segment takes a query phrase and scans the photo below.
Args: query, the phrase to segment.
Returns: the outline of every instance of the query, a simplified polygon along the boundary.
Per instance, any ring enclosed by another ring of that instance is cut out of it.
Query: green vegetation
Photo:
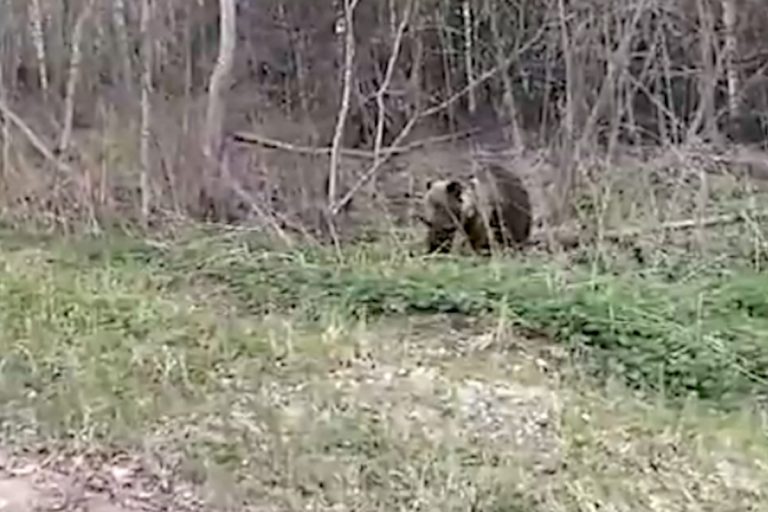
[[[522,332],[534,333],[569,346],[598,377],[620,377],[631,387],[663,392],[668,399],[694,396],[720,405],[742,407],[746,398],[766,395],[768,386],[768,276],[757,272],[699,274],[684,281],[669,279],[664,268],[643,273],[627,271],[619,279],[610,273],[591,275],[588,267],[565,269],[530,258],[526,261],[512,258],[489,263],[481,259],[450,257],[428,259],[377,253],[377,247],[356,249],[340,258],[328,250],[276,251],[238,239],[205,239],[162,248],[127,240],[79,242],[38,249],[5,251],[0,280],[0,318],[6,351],[7,377],[17,384],[3,387],[6,393],[23,382],[40,388],[63,400],[72,381],[120,394],[135,379],[137,384],[155,379],[139,347],[179,348],[211,367],[234,360],[244,351],[261,351],[266,341],[256,339],[232,325],[223,325],[205,299],[201,305],[184,291],[209,288],[244,317],[283,313],[307,328],[331,317],[353,319],[422,314],[503,315]],[[184,379],[206,380],[205,371],[183,376],[181,364],[165,377],[180,385]],[[76,376],[67,362],[122,368],[130,373],[84,369]]]
[[[736,432],[748,460],[766,460],[767,447],[757,441],[737,411],[766,396],[768,382],[768,276],[745,269],[701,271],[701,263],[681,261],[648,270],[583,265],[567,268],[533,255],[492,261],[466,257],[420,258],[368,246],[349,249],[342,254],[318,249],[278,250],[248,238],[199,235],[175,243],[153,244],[122,239],[59,242],[5,239],[0,255],[0,392],[4,430],[17,441],[22,430],[34,439],[75,437],[96,442],[155,443],[183,451],[188,475],[210,476],[211,467],[223,467],[249,492],[265,492],[271,501],[293,506],[319,494],[325,501],[388,509],[424,501],[441,510],[464,510],[470,501],[480,510],[543,510],[553,498],[568,510],[585,510],[587,496],[612,501],[607,478],[629,478],[622,499],[638,504],[656,491],[631,484],[635,460],[674,423],[676,442],[702,446],[726,432]],[[525,442],[529,450],[491,438],[479,441],[463,410],[462,393],[490,393],[499,424],[509,426],[531,414],[556,414],[546,392],[529,392],[553,385],[534,361],[510,354],[517,339],[539,339],[537,350],[557,347],[578,371],[568,377],[579,392],[560,389],[560,401],[570,404],[557,429]],[[446,342],[452,320],[462,316],[478,318],[483,325],[505,326],[489,345],[502,364],[482,350],[445,354],[446,343],[460,343],[465,332]],[[527,402],[508,411],[495,393],[500,383],[474,389],[473,379],[502,379],[510,389],[524,389]],[[683,463],[704,472],[716,459],[692,449]],[[621,399],[601,403],[590,390],[601,380]],[[630,452],[619,454],[606,447],[602,435],[614,431]],[[664,398],[656,410],[629,396],[637,389],[652,398]],[[540,464],[548,465],[553,481],[533,491],[542,476]],[[721,489],[699,501],[719,504],[729,493]],[[541,454],[569,461],[564,467],[542,460]],[[399,370],[411,375],[398,385]],[[579,477],[586,488],[569,487]]]

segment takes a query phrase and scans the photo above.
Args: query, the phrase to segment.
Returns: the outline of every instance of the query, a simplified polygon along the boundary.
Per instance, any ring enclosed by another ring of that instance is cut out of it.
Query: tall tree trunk
[[[130,48],[126,26],[126,9],[124,0],[113,0],[112,17],[117,39],[118,49],[121,63],[124,84],[126,91],[131,92],[133,88],[133,75],[130,54]]]
[[[343,25],[336,27],[343,27],[344,40],[343,81],[341,100],[332,143],[328,181],[327,198],[328,207],[332,208],[337,199],[338,177],[338,165],[346,120],[349,110],[353,76],[353,70],[355,52],[354,13],[358,0],[343,0],[344,12],[344,18]]]
[[[203,152],[206,162],[206,174],[208,179],[212,180],[219,175],[219,167],[221,163],[221,154],[223,138],[223,127],[226,110],[225,93],[231,82],[231,76],[236,45],[236,19],[235,0],[219,0],[220,12],[220,41],[219,52],[216,64],[210,78],[208,94],[208,101],[202,142]]]
[[[727,81],[728,109],[729,116],[731,120],[737,119],[740,115],[740,99],[739,94],[740,84],[738,72],[734,63],[738,47],[736,28],[737,19],[736,8],[734,0],[721,0],[722,4],[722,11],[723,23],[725,30],[724,35],[725,69]]]
[[[500,71],[501,78],[503,89],[503,101],[506,108],[509,119],[509,126],[508,133],[511,144],[515,150],[523,146],[522,132],[518,120],[518,110],[514,96],[512,82],[506,65],[505,67],[505,56],[504,41],[498,25],[498,18],[500,11],[503,7],[497,0],[492,1],[486,0],[486,6],[490,20],[490,25],[493,41],[496,64]]]
[[[48,86],[47,61],[42,15],[40,0],[31,0],[29,4],[30,12],[31,35],[34,43],[36,53],[40,86],[42,90],[44,99],[48,98]]]
[[[475,79],[474,72],[474,65],[473,61],[474,45],[473,37],[474,33],[473,28],[473,20],[470,0],[463,0],[462,4],[462,8],[464,35],[464,45],[465,71],[467,79],[467,84],[473,84]],[[471,115],[475,113],[477,106],[475,88],[471,87],[468,91],[468,109]]]
[[[71,40],[70,47],[71,56],[66,85],[66,94],[64,107],[63,126],[58,146],[58,150],[61,154],[67,151],[71,140],[74,118],[75,100],[75,96],[81,70],[82,50],[82,41],[85,24],[91,13],[96,0],[88,0],[79,15],[75,24]]]
[[[703,126],[703,137],[710,141],[716,140],[718,135],[715,114],[715,89],[717,78],[714,60],[715,56],[713,46],[715,36],[714,17],[709,2],[705,0],[697,0],[699,28],[700,68],[697,82],[698,88],[698,99],[699,103],[695,117],[688,129],[687,139],[690,139],[700,131]]]
[[[146,228],[149,220],[151,198],[150,181],[151,164],[150,151],[151,103],[153,58],[153,40],[150,28],[150,21],[152,17],[153,6],[151,0],[142,0],[141,9],[141,38],[142,60],[141,91],[141,117],[140,140],[140,161],[141,171],[140,180],[142,220]]]

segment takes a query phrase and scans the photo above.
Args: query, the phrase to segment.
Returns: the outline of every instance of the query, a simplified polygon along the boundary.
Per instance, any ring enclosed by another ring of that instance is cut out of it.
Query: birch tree
[[[207,110],[203,134],[203,151],[208,172],[212,173],[219,165],[223,134],[223,127],[226,105],[224,96],[226,88],[230,83],[236,43],[236,21],[235,0],[220,0],[220,32],[219,51],[217,61],[209,81]]]

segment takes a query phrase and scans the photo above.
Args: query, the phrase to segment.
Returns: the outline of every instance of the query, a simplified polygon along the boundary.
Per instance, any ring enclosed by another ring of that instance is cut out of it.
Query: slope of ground
[[[765,396],[768,312],[764,278],[746,268],[728,272],[696,263],[646,272],[565,268],[519,258],[490,262],[446,258],[429,261],[362,247],[338,256],[316,251],[276,251],[245,237],[197,237],[160,245],[128,240],[51,243],[4,237],[0,257],[0,386],[3,454],[0,458],[0,510],[191,510],[329,510],[627,511],[762,510],[767,502],[768,446],[760,400]]]

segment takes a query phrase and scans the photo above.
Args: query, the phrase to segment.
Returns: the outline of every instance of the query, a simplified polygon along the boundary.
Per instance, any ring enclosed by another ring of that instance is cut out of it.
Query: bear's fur
[[[421,219],[428,226],[427,243],[427,253],[450,251],[454,234],[459,228],[464,232],[474,252],[485,254],[489,252],[492,244],[509,247],[520,245],[528,240],[531,234],[532,212],[529,194],[521,179],[513,173],[497,165],[483,167],[467,185],[458,180],[442,179],[428,183],[424,199],[425,216]]]

